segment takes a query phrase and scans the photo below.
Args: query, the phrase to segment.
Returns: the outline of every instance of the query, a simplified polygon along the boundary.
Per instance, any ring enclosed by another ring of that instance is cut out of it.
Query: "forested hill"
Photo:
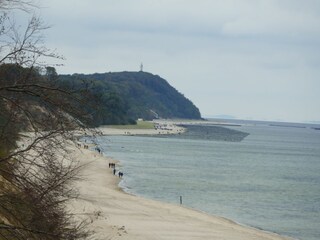
[[[103,96],[106,112],[113,111],[113,114],[106,114],[109,116],[109,120],[107,116],[100,120],[105,124],[113,117],[115,121],[124,121],[125,115],[132,119],[144,118],[142,119],[167,118],[200,119],[201,117],[199,110],[192,102],[170,85],[167,81],[160,77],[150,73],[139,71],[141,72],[125,72],[85,74],[60,75],[60,79],[64,81],[69,81],[76,82],[80,80],[90,81],[94,86],[93,91]]]

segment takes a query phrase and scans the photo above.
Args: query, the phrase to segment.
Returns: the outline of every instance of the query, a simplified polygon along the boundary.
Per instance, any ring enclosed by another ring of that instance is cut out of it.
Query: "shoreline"
[[[189,207],[185,205],[180,205],[164,201],[157,200],[150,198],[144,197],[144,196],[133,193],[126,191],[122,186],[118,185],[121,191],[122,191],[126,194],[137,197],[147,199],[161,203],[170,204],[179,207],[184,208],[187,210],[194,211],[201,214],[207,215],[208,217],[212,217],[217,218],[228,223],[241,226],[242,227],[251,229],[256,231],[260,231],[264,233],[274,235],[280,238],[278,239],[280,240],[299,240],[292,237],[287,236],[279,234],[275,232],[270,231],[244,224],[241,223],[229,218],[223,216],[211,214],[209,213],[195,208]],[[119,183],[120,185],[121,181],[119,181]]]
[[[184,206],[149,199],[127,192],[119,186],[120,179],[112,174],[112,170],[108,168],[108,163],[119,161],[99,154],[89,149],[81,149],[71,146],[70,149],[72,155],[78,159],[82,165],[86,164],[80,173],[85,179],[75,183],[75,187],[79,190],[79,199],[73,200],[68,206],[69,211],[76,214],[75,216],[78,221],[87,221],[87,229],[94,232],[91,239],[168,239],[185,239],[196,240],[205,238],[212,239],[222,239],[247,240],[260,239],[277,240],[294,239],[274,233],[243,225],[227,218],[211,215],[202,211]]]

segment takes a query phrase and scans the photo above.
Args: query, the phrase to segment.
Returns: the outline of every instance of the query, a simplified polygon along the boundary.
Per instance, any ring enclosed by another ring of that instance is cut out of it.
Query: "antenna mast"
[[[141,63],[140,68],[140,72],[143,72],[143,63]]]

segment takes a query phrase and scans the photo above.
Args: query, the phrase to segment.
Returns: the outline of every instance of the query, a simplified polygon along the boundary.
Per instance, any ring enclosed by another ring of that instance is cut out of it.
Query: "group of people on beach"
[[[79,142],[77,143],[77,147],[81,148],[82,147],[85,149],[89,149],[89,145],[87,144],[87,140],[85,140],[84,144],[83,142]],[[97,144],[94,149],[95,151],[102,155],[102,151],[100,147],[99,148]]]
[[[116,164],[114,163],[109,163],[109,168],[112,168],[113,170],[113,175],[116,175],[116,171],[117,173],[116,168]],[[119,171],[118,172],[119,179],[120,178],[124,177],[123,176],[123,172]]]
[[[102,154],[102,150],[97,146],[95,147],[95,151],[96,151],[100,154]]]
[[[83,148],[85,149],[89,149],[89,146],[87,144],[83,144]],[[82,144],[81,143],[77,143],[77,147],[81,148],[82,146]]]
[[[116,168],[116,164],[115,163],[111,163],[110,161],[109,165],[110,166],[108,167],[113,169],[113,173],[115,176],[117,172]],[[102,150],[97,146],[93,149],[100,154],[102,154]],[[119,170],[117,176],[118,174],[119,178],[122,178],[124,174],[122,174],[124,173],[120,171]],[[85,144],[83,144],[83,148],[85,149],[89,149],[89,145]],[[78,147],[82,147],[82,144],[78,143],[77,144]],[[85,141],[86,143],[86,140]]]

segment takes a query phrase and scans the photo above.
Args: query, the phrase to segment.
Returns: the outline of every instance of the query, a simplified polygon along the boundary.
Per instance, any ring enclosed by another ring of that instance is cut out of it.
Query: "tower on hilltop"
[[[143,63],[141,63],[140,66],[140,72],[143,72]]]

